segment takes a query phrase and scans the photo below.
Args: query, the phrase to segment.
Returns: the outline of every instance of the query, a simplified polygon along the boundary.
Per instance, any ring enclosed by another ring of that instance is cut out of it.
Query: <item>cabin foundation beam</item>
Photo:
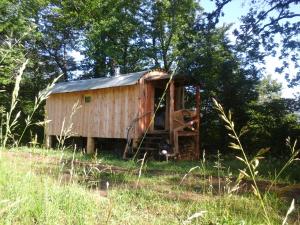
[[[95,152],[95,139],[92,137],[87,137],[87,149],[86,147],[87,151],[87,154],[94,154]]]
[[[53,147],[53,137],[54,139],[53,135],[46,135],[45,140],[45,145],[47,149],[48,147],[48,149]]]

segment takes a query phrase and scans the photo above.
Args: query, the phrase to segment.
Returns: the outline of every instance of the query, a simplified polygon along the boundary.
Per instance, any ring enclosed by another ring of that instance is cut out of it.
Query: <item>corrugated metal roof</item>
[[[149,72],[150,71],[143,71],[139,72],[126,74],[122,74],[118,76],[114,77],[94,78],[95,79],[81,80],[57,83],[53,88],[51,91],[51,94],[58,93],[76,92],[79,91],[91,90],[107,88],[132,85],[136,84],[143,75]]]

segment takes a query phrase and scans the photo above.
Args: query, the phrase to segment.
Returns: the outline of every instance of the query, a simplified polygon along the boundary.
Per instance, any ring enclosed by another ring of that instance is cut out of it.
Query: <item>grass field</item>
[[[251,181],[244,180],[236,192],[230,192],[234,185],[235,177],[242,165],[231,157],[207,158],[205,162],[145,162],[144,167],[140,168],[141,162],[124,161],[108,154],[101,154],[96,157],[89,157],[69,150],[59,151],[31,148],[22,148],[11,150],[2,150],[0,158],[0,224],[265,224],[265,219],[256,196],[251,193]],[[300,194],[300,165],[296,163],[283,176],[278,183],[266,197],[267,208],[272,224],[281,224],[289,207],[292,198],[296,198],[296,209],[289,215],[288,224],[300,224],[299,198]],[[283,160],[267,159],[261,166],[258,184],[262,191],[267,187],[273,175],[272,171],[280,166],[278,162]],[[191,168],[196,168],[186,176],[185,175]]]

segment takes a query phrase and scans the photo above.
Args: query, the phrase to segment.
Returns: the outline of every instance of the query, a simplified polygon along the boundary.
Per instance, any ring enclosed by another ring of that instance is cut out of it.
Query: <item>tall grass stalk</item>
[[[229,145],[229,147],[240,152],[242,155],[242,157],[236,156],[236,158],[242,162],[246,167],[246,169],[240,171],[239,177],[237,182],[239,183],[244,177],[250,178],[254,184],[251,185],[254,194],[258,197],[260,204],[263,210],[265,220],[267,224],[271,224],[269,214],[267,210],[267,206],[266,197],[269,194],[272,187],[276,182],[280,176],[286,169],[290,165],[295,161],[300,159],[296,157],[299,155],[300,151],[295,149],[296,148],[297,140],[292,144],[291,143],[290,138],[287,138],[287,145],[291,151],[291,155],[288,161],[284,165],[281,169],[279,173],[277,174],[264,194],[262,194],[258,187],[256,178],[258,173],[257,169],[260,161],[259,160],[263,158],[263,156],[270,148],[264,148],[258,151],[258,153],[250,160],[247,155],[241,143],[240,137],[247,132],[243,127],[238,135],[236,132],[230,110],[227,116],[222,106],[213,98],[214,108],[218,111],[220,118],[224,121],[226,129],[228,130],[229,137],[233,140]],[[288,215],[294,210],[294,199],[289,209],[283,222],[284,225],[287,220]]]
[[[60,166],[60,175],[64,170],[65,166],[65,162],[63,160],[64,157],[65,141],[73,135],[72,128],[73,130],[73,124],[72,120],[77,111],[81,108],[81,105],[79,105],[79,100],[77,100],[77,102],[73,105],[71,113],[68,119],[69,119],[69,123],[66,127],[66,118],[63,119],[61,130],[59,136],[56,136],[56,138],[58,142],[58,149],[61,150],[61,154],[59,162]],[[76,147],[75,147],[73,152],[73,156],[71,164],[72,165],[72,169],[70,171],[70,176],[72,180],[74,173],[74,164],[73,166],[76,149]],[[61,183],[63,178],[63,175],[59,176],[59,183]]]
[[[218,192],[220,196],[221,193],[221,172],[224,168],[222,164],[221,154],[219,150],[218,149],[217,156],[217,161],[215,161],[214,166],[217,170],[218,184]]]
[[[49,84],[48,84],[46,88],[38,93],[38,96],[35,97],[35,102],[31,114],[27,116],[27,117],[25,120],[25,127],[22,132],[20,137],[17,142],[17,146],[19,146],[20,142],[21,142],[25,133],[30,126],[34,124],[32,119],[37,110],[42,104],[49,96],[51,93],[51,91],[57,81],[61,78],[62,74],[57,77]]]
[[[201,168],[203,176],[204,181],[205,180],[206,172],[207,174],[206,159],[206,153],[204,149],[203,151],[201,163]],[[206,183],[204,183],[203,186],[203,191],[205,194],[206,190]]]
[[[140,179],[142,174],[142,170],[144,165],[147,153],[148,152],[146,152],[141,160],[141,165],[139,169],[138,178],[136,182],[136,188],[138,188]]]
[[[239,180],[245,177],[252,179],[253,185],[251,185],[253,192],[258,198],[261,206],[263,210],[265,221],[267,224],[271,225],[269,214],[267,210],[267,206],[261,193],[258,187],[256,177],[258,173],[257,168],[259,164],[259,159],[261,159],[261,154],[265,153],[265,149],[262,153],[261,150],[252,160],[248,159],[248,156],[247,156],[242,144],[240,140],[240,136],[246,131],[243,128],[238,136],[234,126],[234,121],[233,123],[231,114],[230,110],[227,116],[222,106],[214,99],[213,100],[214,106],[218,113],[221,119],[224,121],[226,129],[229,131],[228,136],[234,141],[229,144],[230,149],[238,150],[242,155],[242,157],[236,156],[236,158],[242,162],[243,162],[247,169],[241,170],[240,171]]]
[[[197,169],[201,168],[198,166],[194,166],[196,167],[193,167],[185,174],[181,180],[182,181],[178,184],[181,185],[183,182],[187,177],[190,173],[196,169]]]
[[[23,73],[29,61],[28,62],[28,58],[22,65],[20,68],[16,77],[14,89],[12,95],[11,104],[9,112],[6,113],[5,130],[2,146],[5,148],[7,144],[8,138],[12,135],[12,131],[16,128],[19,116],[20,118],[20,111],[16,114],[14,118],[13,117],[13,113],[16,107],[18,102],[18,98],[20,87],[20,85]]]
[[[76,145],[75,145],[72,156],[71,164],[70,175],[70,180],[71,182],[75,173],[74,167],[74,163],[76,150]]]
[[[289,208],[283,221],[282,225],[288,224],[287,223],[288,216],[292,213],[292,212],[295,208],[295,200],[293,199]]]
[[[291,151],[291,155],[288,160],[283,166],[279,172],[277,173],[272,181],[270,187],[269,185],[267,192],[265,193],[268,193],[275,184],[276,186],[276,183],[278,179],[287,168],[295,161],[299,161],[300,159],[296,157],[299,155],[300,151],[300,149],[298,149],[296,150],[297,141],[296,139],[292,145],[291,140],[289,136],[286,140],[286,144],[290,151]]]
[[[5,36],[3,43],[5,47],[0,49],[0,64],[2,64],[6,58],[10,55],[14,58],[18,65],[21,65],[16,76],[15,86],[14,87],[10,109],[5,115],[3,120],[2,114],[5,112],[0,112],[1,116],[1,127],[0,146],[6,147],[8,139],[12,134],[13,129],[18,125],[17,121],[20,115],[19,111],[13,120],[13,112],[15,109],[17,104],[20,85],[23,73],[28,63],[28,59],[24,60],[24,57],[18,58],[13,56],[17,48],[20,47],[22,48],[23,46],[21,42],[31,31],[33,27],[27,27],[29,28],[27,32],[23,32],[19,39],[13,38],[13,34],[11,32],[10,36]],[[5,124],[5,131],[3,134],[3,128]],[[6,91],[4,90],[0,90],[0,93]]]
[[[73,105],[71,113],[68,119],[69,119],[69,122],[67,126],[66,123],[66,116],[63,120],[61,129],[60,134],[61,135],[56,136],[56,138],[58,142],[58,149],[63,150],[64,150],[65,146],[65,141],[73,135],[74,133],[72,132],[73,126],[74,125],[72,120],[77,111],[83,106],[79,105],[79,100],[77,100],[77,102]]]
[[[109,222],[112,216],[112,213],[114,206],[111,198],[107,195],[108,196],[109,206],[107,211],[107,215],[106,219],[105,224],[109,224]],[[109,189],[109,182],[106,183],[106,189],[108,195]]]
[[[1,106],[0,107],[0,146],[2,146],[3,140],[3,133],[4,121],[5,117],[4,119],[5,113],[5,108]]]

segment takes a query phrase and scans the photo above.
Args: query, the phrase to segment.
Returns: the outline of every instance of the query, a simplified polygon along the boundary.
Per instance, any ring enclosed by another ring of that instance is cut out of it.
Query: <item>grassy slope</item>
[[[197,177],[188,177],[183,184],[179,185],[182,175],[177,172],[186,172],[195,164],[184,162],[178,164],[162,162],[151,162],[146,165],[148,170],[159,169],[168,173],[159,174],[155,171],[142,175],[138,188],[135,188],[137,180],[136,167],[134,163],[121,161],[109,156],[92,160],[75,153],[74,158],[87,161],[96,164],[100,161],[108,166],[99,170],[93,167],[76,164],[72,167],[72,163],[62,163],[59,158],[73,158],[73,152],[66,151],[63,155],[58,151],[49,151],[37,149],[21,149],[20,152],[11,152],[3,151],[0,160],[0,224],[132,224],[180,224],[195,212],[206,211],[204,217],[193,220],[193,224],[242,224],[244,220],[248,224],[264,224],[264,219],[257,201],[253,196],[247,193],[239,195],[216,195],[213,187],[203,181],[208,180],[201,176],[201,170]],[[271,195],[268,199],[273,208],[269,208],[274,224],[280,224],[289,204]],[[118,166],[129,170],[121,172],[110,171],[108,164]],[[210,165],[205,173],[216,173]],[[105,187],[108,180],[110,184],[108,192]],[[40,153],[31,155],[27,152]]]

